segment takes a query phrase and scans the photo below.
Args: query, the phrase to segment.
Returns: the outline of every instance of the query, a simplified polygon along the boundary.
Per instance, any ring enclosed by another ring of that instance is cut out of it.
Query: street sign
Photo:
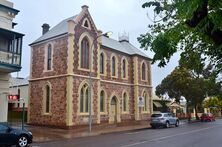
[[[144,107],[145,103],[144,102],[144,97],[139,96],[138,99],[138,107]]]
[[[18,101],[19,99],[19,95],[8,95],[8,100],[11,101]]]

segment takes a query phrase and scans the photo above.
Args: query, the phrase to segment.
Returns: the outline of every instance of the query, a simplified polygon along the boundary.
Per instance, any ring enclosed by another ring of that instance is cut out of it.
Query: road
[[[182,125],[177,128],[173,127],[166,129],[163,128],[159,129],[149,129],[133,131],[123,132],[118,133],[106,134],[98,136],[72,139],[53,142],[49,142],[30,145],[33,147],[211,147],[209,146],[216,147],[222,147],[222,119],[219,119],[214,122],[209,122],[186,124]]]

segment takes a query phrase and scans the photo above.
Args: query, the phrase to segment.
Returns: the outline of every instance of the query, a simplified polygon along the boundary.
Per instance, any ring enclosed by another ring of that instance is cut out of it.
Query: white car
[[[157,128],[155,127],[163,126],[167,128],[168,128],[172,125],[175,125],[177,128],[179,125],[179,119],[172,114],[170,113],[160,113],[156,114],[152,114],[151,116],[151,120],[150,124],[152,128]]]

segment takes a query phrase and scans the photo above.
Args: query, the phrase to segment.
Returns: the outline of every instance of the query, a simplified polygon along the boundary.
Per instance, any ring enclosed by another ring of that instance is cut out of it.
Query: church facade
[[[134,121],[147,120],[150,116],[152,112],[152,98],[151,59],[145,54],[131,44],[126,36],[120,37],[118,41],[111,39],[103,34],[96,27],[88,10],[88,6],[83,6],[79,14],[64,20],[50,30],[48,24],[43,24],[43,35],[31,44],[31,68],[29,88],[30,94],[30,98],[28,114],[28,121],[30,124],[63,127],[71,127],[87,125],[89,122],[89,115],[91,115],[92,124],[111,124],[129,122]],[[138,106],[139,100],[141,96],[144,106],[142,108]]]

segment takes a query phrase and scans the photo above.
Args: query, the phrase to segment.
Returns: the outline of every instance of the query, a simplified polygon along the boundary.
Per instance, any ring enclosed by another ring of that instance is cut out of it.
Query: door
[[[169,120],[170,120],[170,124],[175,124],[176,123],[175,118],[172,114],[168,114]]]
[[[113,97],[111,101],[110,109],[111,107],[110,116],[110,123],[116,123],[117,121],[117,106],[116,97]]]

